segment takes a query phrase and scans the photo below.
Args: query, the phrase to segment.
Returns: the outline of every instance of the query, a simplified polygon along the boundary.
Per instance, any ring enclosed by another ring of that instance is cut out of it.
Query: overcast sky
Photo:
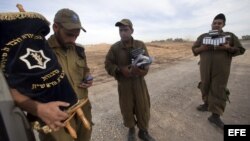
[[[22,4],[26,11],[37,12],[43,15],[53,24],[53,17],[58,10],[62,8],[68,8],[77,12],[81,20],[83,27],[87,30],[86,34],[82,31],[77,41],[82,44],[113,43],[120,39],[118,29],[118,28],[113,25],[118,21],[124,18],[130,18],[134,25],[134,38],[145,41],[145,42],[170,38],[180,38],[194,40],[201,34],[210,30],[212,21],[215,15],[219,13],[224,13],[226,16],[226,25],[224,28],[225,31],[229,31],[235,33],[240,39],[242,35],[250,35],[250,0],[0,0],[0,12],[13,12],[18,11],[15,4],[19,3]]]

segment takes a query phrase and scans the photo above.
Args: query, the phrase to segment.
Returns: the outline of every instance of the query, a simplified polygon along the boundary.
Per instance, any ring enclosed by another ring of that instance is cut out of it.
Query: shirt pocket
[[[84,68],[86,66],[85,61],[84,59],[78,59],[76,62],[77,66],[81,68]]]

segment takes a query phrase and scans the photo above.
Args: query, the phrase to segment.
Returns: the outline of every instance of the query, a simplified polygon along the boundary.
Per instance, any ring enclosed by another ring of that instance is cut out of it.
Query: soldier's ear
[[[130,26],[132,33],[133,35],[134,30],[132,26],[131,28]]]
[[[57,32],[59,30],[60,26],[59,24],[55,23],[54,23],[52,27],[53,27],[54,32]]]

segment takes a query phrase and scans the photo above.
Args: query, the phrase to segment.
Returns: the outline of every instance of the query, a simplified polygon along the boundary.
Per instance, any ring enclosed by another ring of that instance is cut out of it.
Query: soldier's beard
[[[73,46],[75,46],[75,43],[68,43],[64,42],[63,38],[62,37],[59,33],[55,33],[55,36],[58,42],[63,49],[66,50]]]

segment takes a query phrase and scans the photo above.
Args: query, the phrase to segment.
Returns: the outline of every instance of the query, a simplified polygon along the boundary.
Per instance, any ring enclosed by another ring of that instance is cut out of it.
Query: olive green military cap
[[[219,19],[223,20],[225,25],[226,21],[226,18],[224,14],[222,13],[219,14],[214,17],[214,20]]]
[[[121,26],[122,25],[129,26],[133,27],[133,26],[132,22],[128,19],[122,19],[122,20],[116,23],[115,26]]]
[[[82,27],[80,19],[78,15],[73,11],[69,9],[65,8],[60,10],[56,13],[54,20],[55,23],[59,23],[65,28],[69,30],[74,29],[81,29],[85,32],[87,31]]]

